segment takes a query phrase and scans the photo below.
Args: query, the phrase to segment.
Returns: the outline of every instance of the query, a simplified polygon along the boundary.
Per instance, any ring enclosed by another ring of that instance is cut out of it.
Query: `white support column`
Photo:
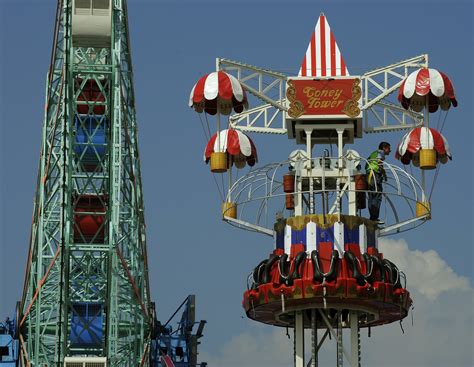
[[[308,161],[307,162],[307,174],[309,182],[309,200],[310,206],[309,211],[310,215],[315,213],[315,209],[313,191],[312,167],[312,144],[311,139],[312,129],[305,129],[306,137],[306,145]]]
[[[356,216],[357,214],[357,200],[355,188],[355,181],[351,181],[349,184],[348,195],[348,214]]]
[[[359,316],[357,311],[351,311],[349,316],[350,318],[350,322],[351,344],[351,362],[350,360],[351,367],[361,367],[360,358],[360,337],[359,320]]]
[[[303,315],[302,311],[295,311],[295,317],[294,338],[295,348],[294,363],[295,367],[306,367],[304,361],[304,322]]]
[[[334,229],[334,243],[335,247],[339,253],[340,257],[342,258],[344,254],[345,249],[344,246],[345,241],[344,236],[344,223],[342,222],[336,222],[333,227]]]
[[[342,158],[343,154],[343,145],[344,147],[343,140],[343,134],[345,129],[343,128],[339,128],[337,129],[338,139],[338,162],[339,170],[342,170],[343,162]]]
[[[306,239],[306,251],[308,255],[312,255],[311,254],[312,251],[317,249],[316,242],[317,244],[317,226],[315,222],[308,222],[306,226],[306,232],[307,230]]]
[[[343,359],[344,354],[343,343],[343,333],[341,316],[341,312],[339,311],[338,310],[337,319],[337,336],[336,340],[337,344],[337,367],[343,367],[343,363],[344,357]]]
[[[337,323],[337,334],[334,330],[324,310],[318,309],[318,311],[327,327],[328,332],[333,336],[337,343],[338,367],[342,367],[343,356],[345,356],[346,360],[350,361],[350,354],[343,348],[342,339],[342,329],[341,316],[339,311],[337,317],[338,318]],[[320,343],[321,346],[327,334],[326,332]],[[340,328],[340,333],[338,332]],[[339,363],[340,360],[340,365]]]
[[[336,181],[336,209],[336,213],[339,217],[339,221],[340,221],[341,211],[341,188],[340,190],[341,180],[340,178],[343,174],[343,157],[342,159],[343,153],[343,134],[345,129],[343,128],[339,128],[337,129],[338,139],[338,169],[339,173],[338,176],[339,176]]]
[[[284,243],[284,249],[285,253],[289,255],[290,253],[292,241],[291,239],[292,233],[292,228],[288,225],[285,226]]]
[[[362,224],[360,225],[359,226],[359,243],[361,254],[363,254],[367,252],[367,226],[366,228],[365,224]]]
[[[221,150],[220,137],[220,112],[218,109],[217,116],[217,140],[218,152],[222,151]]]
[[[298,175],[296,183],[296,191],[294,196],[295,204],[295,208],[294,213],[295,211],[295,216],[298,216],[303,214],[303,207],[302,188],[302,174],[303,168],[301,171],[297,171],[296,174]]]
[[[311,312],[311,326],[312,334],[311,349],[312,349],[311,353],[312,357],[311,358],[311,367],[318,367],[318,345],[317,324],[317,318],[316,309],[312,309]]]

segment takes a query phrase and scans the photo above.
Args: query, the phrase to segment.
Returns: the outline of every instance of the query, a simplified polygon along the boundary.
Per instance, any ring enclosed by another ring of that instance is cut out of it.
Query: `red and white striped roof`
[[[218,112],[227,115],[231,113],[232,108],[237,114],[248,108],[248,104],[245,91],[239,81],[233,76],[223,71],[218,71],[205,75],[200,78],[191,91],[189,99],[189,106],[194,108],[199,114],[204,111],[209,114],[214,115]]]
[[[204,154],[204,160],[207,164],[211,158],[211,154],[215,152],[227,152],[231,157],[231,163],[235,164],[237,168],[243,168],[246,162],[249,166],[253,166],[258,160],[256,147],[252,140],[246,134],[234,129],[225,129],[213,135],[206,146]]]
[[[442,110],[448,110],[452,103],[453,107],[457,107],[457,102],[452,83],[447,75],[435,69],[429,68],[421,68],[411,73],[403,82],[400,87],[398,97],[399,101],[405,109],[411,109],[417,112],[421,112],[428,102],[429,112],[436,112],[439,105]]]
[[[435,149],[437,153],[437,159],[443,163],[446,163],[448,159],[452,159],[452,157],[448,142],[442,134],[433,128],[423,127],[416,127],[404,135],[399,144],[395,155],[396,159],[400,160],[405,164],[409,164],[412,160],[416,166],[416,161],[419,159],[417,155],[421,149]]]
[[[333,33],[330,28],[325,15],[321,13],[313,33],[300,69],[298,75],[299,76],[323,77],[348,76],[349,72],[340,51]]]

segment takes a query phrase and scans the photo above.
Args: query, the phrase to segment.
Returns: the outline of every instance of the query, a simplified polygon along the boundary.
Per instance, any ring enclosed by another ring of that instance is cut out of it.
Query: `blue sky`
[[[205,144],[198,115],[186,106],[190,90],[200,76],[215,69],[215,57],[223,57],[295,75],[320,12],[325,12],[351,75],[424,53],[429,53],[431,66],[447,73],[454,84],[460,107],[451,110],[443,132],[450,142],[454,159],[442,167],[433,198],[433,220],[417,230],[392,238],[394,246],[406,243],[409,249],[394,255],[433,254],[438,271],[453,281],[446,291],[457,290],[471,307],[465,308],[472,326],[473,198],[472,149],[473,54],[472,1],[309,1],[129,1],[129,9],[147,226],[149,259],[152,293],[157,305],[159,318],[165,319],[189,292],[197,295],[198,317],[209,320],[202,349],[216,365],[225,365],[216,358],[233,359],[224,351],[243,335],[264,335],[254,343],[271,341],[275,331],[247,321],[241,306],[241,300],[247,273],[272,250],[272,243],[267,238],[238,230],[221,222],[219,197],[207,166],[202,163],[202,151]],[[45,87],[45,77],[49,62],[54,23],[55,0],[15,1],[0,0],[0,106],[1,130],[0,161],[2,176],[0,183],[0,316],[13,313],[15,302],[21,295],[40,147]],[[254,136],[262,163],[283,160],[295,146],[283,136]],[[368,155],[382,138],[396,144],[401,136],[399,132],[384,135],[368,136],[354,146],[362,155]],[[414,282],[421,310],[430,310],[434,301]],[[434,263],[413,263],[412,266],[431,267]],[[469,351],[464,351],[464,360],[469,365]],[[472,333],[463,329],[467,339],[472,341]],[[448,306],[440,303],[439,312]],[[388,162],[396,163],[392,155]],[[414,277],[425,276],[415,272]]]

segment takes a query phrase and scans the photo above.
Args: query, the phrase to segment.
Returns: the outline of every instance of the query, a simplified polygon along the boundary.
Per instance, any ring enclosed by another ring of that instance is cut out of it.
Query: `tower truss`
[[[144,213],[132,72],[126,0],[59,0],[58,4],[52,54],[46,89],[46,100],[40,159],[28,259],[20,311],[21,357],[23,365],[42,366],[64,365],[65,357],[102,356],[109,366],[139,365],[147,363],[151,321]],[[84,33],[79,26],[83,15],[99,18],[101,37]]]
[[[409,129],[420,125],[423,119],[423,114],[405,110],[393,101],[393,94],[400,86],[409,73],[417,68],[428,67],[428,55],[424,54],[369,71],[360,76],[362,91],[362,102],[360,107],[363,112],[364,128],[364,133],[379,133]],[[217,70],[223,70],[236,76],[245,90],[259,99],[263,103],[241,113],[232,115],[229,120],[231,126],[242,131],[259,133],[282,134],[287,134],[287,128],[285,120],[288,109],[286,105],[286,84],[289,77],[284,74],[274,71],[235,61],[222,58],[217,58],[216,63]]]

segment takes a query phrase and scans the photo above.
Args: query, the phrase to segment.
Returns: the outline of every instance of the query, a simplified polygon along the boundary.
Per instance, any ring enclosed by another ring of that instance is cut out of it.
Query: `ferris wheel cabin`
[[[73,0],[72,26],[73,46],[78,47],[110,47],[112,30],[112,19],[111,0]]]

